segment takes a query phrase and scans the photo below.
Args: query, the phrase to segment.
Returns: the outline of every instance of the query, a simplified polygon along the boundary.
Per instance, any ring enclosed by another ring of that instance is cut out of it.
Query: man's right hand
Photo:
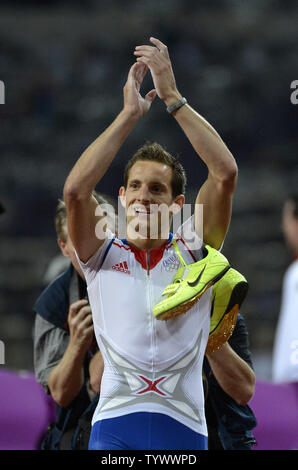
[[[126,111],[136,118],[140,118],[141,117],[148,112],[154,99],[156,95],[156,91],[157,90],[153,89],[144,96],[146,97],[142,97],[140,93],[140,89],[145,76],[149,68],[144,64],[140,63],[134,63],[130,69],[127,80],[123,90],[124,96],[124,111]]]
[[[73,347],[85,352],[88,350],[91,345],[93,338],[94,332],[91,309],[87,300],[83,299],[75,302],[71,304],[69,311],[68,318],[68,323],[70,335],[70,345]]]

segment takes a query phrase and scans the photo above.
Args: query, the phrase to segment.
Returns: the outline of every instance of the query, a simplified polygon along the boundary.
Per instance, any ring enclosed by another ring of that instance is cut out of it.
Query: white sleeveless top
[[[276,330],[273,352],[272,375],[273,381],[279,383],[298,382],[298,259],[290,265],[285,274],[283,282],[282,299],[280,313]]]
[[[202,364],[209,333],[211,300],[212,289],[208,289],[197,304],[184,315],[167,321],[155,320],[152,311],[153,306],[161,300],[161,293],[172,280],[181,263],[172,243],[172,237],[160,248],[147,251],[137,249],[129,245],[126,240],[117,239],[108,231],[108,238],[96,253],[85,263],[79,261],[86,279],[96,338],[104,359],[104,371],[101,384],[100,399],[93,417],[92,424],[99,420],[115,417],[135,412],[150,412],[166,414],[197,432],[207,436],[207,429],[204,410],[204,396],[202,380]],[[181,235],[184,231],[180,228],[175,236],[180,252],[188,265],[196,261]],[[182,227],[189,227],[192,222],[192,217]],[[199,247],[203,242],[198,239]]]

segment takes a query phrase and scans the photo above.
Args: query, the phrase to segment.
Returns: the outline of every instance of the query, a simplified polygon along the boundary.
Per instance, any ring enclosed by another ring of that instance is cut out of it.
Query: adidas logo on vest
[[[128,274],[130,274],[130,270],[129,272],[128,266],[126,261],[125,260],[122,264],[122,262],[118,264],[113,265],[112,268],[112,269]]]

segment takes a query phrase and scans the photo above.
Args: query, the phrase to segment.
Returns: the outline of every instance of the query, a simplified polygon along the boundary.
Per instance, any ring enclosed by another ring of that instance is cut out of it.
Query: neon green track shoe
[[[176,241],[173,240],[174,247],[183,265],[178,270],[174,278],[173,283],[168,285],[164,290],[162,294],[163,300],[153,307],[153,314],[156,319],[165,320],[170,319],[185,313],[196,303],[209,287],[216,283],[230,268],[228,260],[218,251],[205,244],[207,252],[207,256],[198,262],[188,265],[187,266],[179,251]]]
[[[244,276],[234,269],[232,268],[213,286],[212,295],[212,304],[209,337],[206,349],[206,354],[213,352],[221,347],[231,336],[235,327],[240,306],[246,296],[248,289],[248,284]]]

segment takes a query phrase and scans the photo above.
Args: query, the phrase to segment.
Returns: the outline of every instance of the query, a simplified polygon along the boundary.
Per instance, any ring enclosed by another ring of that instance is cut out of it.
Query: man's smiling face
[[[166,227],[161,227],[161,209],[169,209],[177,200],[178,205],[182,196],[173,199],[172,188],[172,169],[166,164],[148,160],[138,160],[130,169],[126,188],[122,187],[120,190],[120,196],[125,207],[126,213],[127,238],[141,238],[152,239],[152,234],[156,234],[155,238],[160,238],[161,230],[167,232],[169,231],[172,215],[171,211],[167,211],[169,215],[166,223],[163,217],[163,224]],[[135,230],[135,236],[133,237],[133,230]]]

